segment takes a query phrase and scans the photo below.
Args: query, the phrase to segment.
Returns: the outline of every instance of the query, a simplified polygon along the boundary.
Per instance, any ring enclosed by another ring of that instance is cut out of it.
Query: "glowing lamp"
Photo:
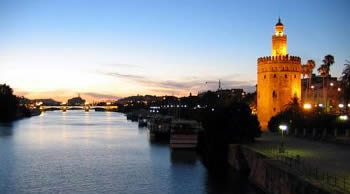
[[[343,115],[339,116],[340,121],[341,120],[345,120],[343,121],[348,120],[348,116],[346,115]]]
[[[317,105],[320,107],[323,107],[323,104],[321,103]]]
[[[283,131],[286,131],[288,127],[286,126],[288,125],[279,125],[279,129]]]
[[[338,107],[340,108],[344,108],[344,104],[339,104]]]
[[[333,84],[331,81],[330,86],[334,86],[334,82]]]
[[[307,110],[312,108],[312,105],[308,103],[305,103],[303,106],[303,108]]]

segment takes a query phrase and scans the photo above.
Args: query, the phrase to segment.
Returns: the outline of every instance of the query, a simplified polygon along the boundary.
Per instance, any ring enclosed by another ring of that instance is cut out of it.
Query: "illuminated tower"
[[[257,113],[259,121],[263,129],[266,130],[268,122],[271,117],[283,110],[293,97],[296,97],[300,99],[301,93],[301,61],[300,57],[290,56],[287,53],[287,37],[284,33],[284,26],[279,19],[277,24],[275,26],[275,33],[272,37],[272,56],[260,57],[257,61],[258,65],[257,70]]]

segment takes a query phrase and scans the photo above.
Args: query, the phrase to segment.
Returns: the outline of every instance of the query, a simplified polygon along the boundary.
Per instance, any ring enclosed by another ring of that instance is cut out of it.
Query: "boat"
[[[148,122],[147,125],[150,132],[151,138],[164,138],[169,139],[172,117],[170,116],[154,115],[156,116],[151,117]]]
[[[201,128],[199,123],[197,121],[191,120],[174,120],[171,125],[170,138],[170,147],[173,149],[194,149],[197,147],[198,139],[198,133]]]

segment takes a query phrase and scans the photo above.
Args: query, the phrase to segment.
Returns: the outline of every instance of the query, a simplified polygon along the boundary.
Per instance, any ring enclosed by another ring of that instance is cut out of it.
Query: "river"
[[[123,114],[111,112],[95,112],[71,111],[65,112],[55,111],[43,113],[39,116],[0,125],[0,193],[121,193],[152,194],[175,193],[183,194],[188,193],[192,194],[221,193],[240,193],[253,194],[258,193],[251,184],[243,184],[233,178],[212,177],[194,152],[172,152],[165,143],[154,143],[150,141],[148,130],[144,128],[138,128],[138,123],[127,121]]]

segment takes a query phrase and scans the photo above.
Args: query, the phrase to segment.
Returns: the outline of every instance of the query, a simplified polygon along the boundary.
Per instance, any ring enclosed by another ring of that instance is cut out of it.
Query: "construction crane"
[[[223,89],[221,87],[221,81],[219,78],[218,82],[215,82],[211,81],[205,82],[206,85],[211,84],[218,84],[218,90],[219,90]]]

